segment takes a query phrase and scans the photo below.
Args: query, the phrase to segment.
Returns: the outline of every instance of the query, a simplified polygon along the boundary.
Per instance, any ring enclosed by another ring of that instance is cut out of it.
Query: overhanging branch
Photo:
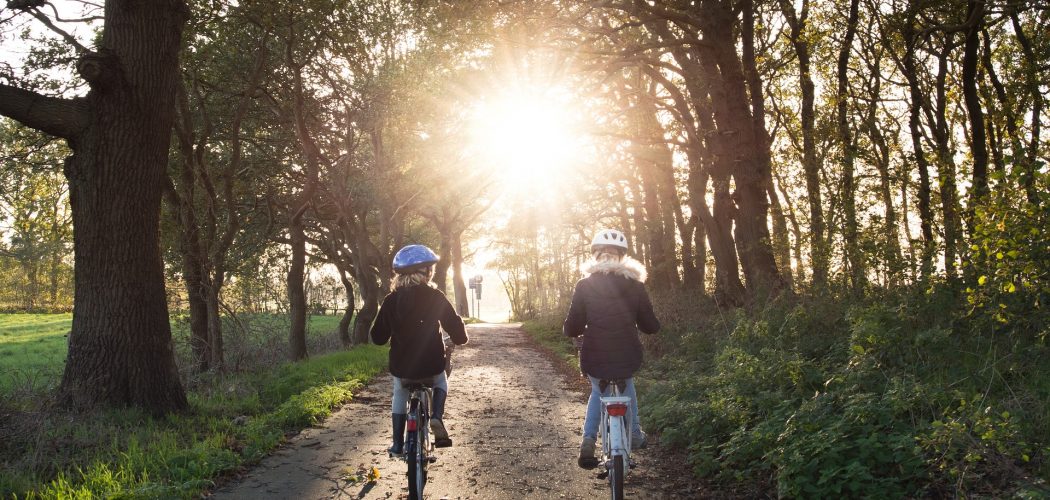
[[[67,99],[44,96],[37,93],[0,83],[0,114],[13,119],[27,126],[61,138],[72,139],[88,125],[89,116],[86,104],[78,99]]]

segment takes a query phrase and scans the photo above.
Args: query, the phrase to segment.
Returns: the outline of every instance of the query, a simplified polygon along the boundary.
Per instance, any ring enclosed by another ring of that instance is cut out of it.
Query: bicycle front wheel
[[[612,500],[622,500],[624,497],[624,481],[625,469],[624,458],[621,454],[613,457],[611,466],[609,472],[608,478],[610,486]]]

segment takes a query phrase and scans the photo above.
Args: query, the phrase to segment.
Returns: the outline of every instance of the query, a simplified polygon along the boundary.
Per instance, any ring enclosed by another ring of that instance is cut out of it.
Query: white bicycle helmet
[[[592,240],[591,247],[592,252],[601,246],[609,246],[618,248],[625,254],[628,250],[628,246],[626,237],[621,231],[614,229],[604,229],[597,232]]]

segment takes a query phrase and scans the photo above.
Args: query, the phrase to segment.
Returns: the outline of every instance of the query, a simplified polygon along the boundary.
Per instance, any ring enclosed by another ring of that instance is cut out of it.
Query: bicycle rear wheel
[[[624,457],[621,455],[615,455],[612,460],[612,464],[610,468],[608,478],[610,486],[611,496],[611,500],[622,500],[624,497],[624,478],[625,470]]]
[[[426,414],[420,407],[418,400],[413,400],[410,411],[416,422],[416,430],[410,433],[414,445],[411,450],[406,450],[408,469],[407,473],[409,486],[409,500],[421,500],[423,496],[423,491],[427,480],[429,460],[427,455]]]

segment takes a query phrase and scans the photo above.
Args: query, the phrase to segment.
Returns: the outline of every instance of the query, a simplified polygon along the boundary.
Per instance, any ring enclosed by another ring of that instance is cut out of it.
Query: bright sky
[[[583,160],[588,138],[581,132],[584,128],[580,122],[583,115],[573,103],[573,96],[566,89],[554,86],[524,84],[514,86],[493,95],[479,97],[471,112],[471,149],[477,152],[481,168],[494,176],[499,190],[533,197],[563,183]]]

